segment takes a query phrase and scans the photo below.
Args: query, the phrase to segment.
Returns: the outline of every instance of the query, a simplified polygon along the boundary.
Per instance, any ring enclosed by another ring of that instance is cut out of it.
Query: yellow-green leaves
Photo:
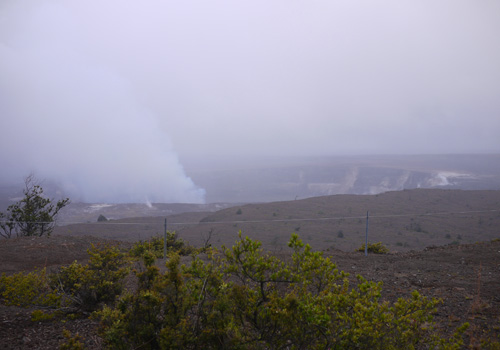
[[[88,264],[84,265],[74,262],[71,265],[62,267],[59,272],[51,276],[51,287],[63,296],[65,301],[80,309],[87,311],[93,311],[102,303],[108,303],[113,302],[116,297],[121,294],[123,287],[123,280],[129,272],[125,256],[117,247],[109,245],[97,246],[93,246],[88,250],[89,258]]]
[[[424,344],[430,348],[450,348],[461,341],[460,335],[445,339],[434,330],[431,315],[437,304],[437,300],[429,300],[415,291],[410,299],[401,299],[392,304],[380,300],[382,285],[358,276],[356,285],[350,286],[346,273],[339,271],[334,263],[319,252],[314,252],[294,234],[290,239],[291,256],[281,259],[262,250],[260,243],[240,234],[240,238],[232,248],[223,248],[220,253],[213,249],[204,258],[194,257],[190,265],[179,267],[180,259],[175,253],[171,255],[165,272],[152,271],[147,283],[140,283],[137,291],[121,298],[115,309],[105,308],[101,313],[101,333],[110,347],[159,349],[163,348],[204,349],[338,349],[355,348],[388,349],[415,348]]]
[[[28,273],[21,272],[10,276],[3,274],[0,278],[0,294],[7,305],[26,306],[30,305],[41,306],[56,308],[60,302],[60,296],[55,293],[50,287],[48,281],[48,277],[45,269]]]

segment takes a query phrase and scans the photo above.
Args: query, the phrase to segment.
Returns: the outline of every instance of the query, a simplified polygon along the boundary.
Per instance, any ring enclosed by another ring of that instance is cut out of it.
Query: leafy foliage
[[[130,255],[134,257],[142,257],[146,254],[152,254],[153,257],[158,258],[163,258],[164,250],[164,238],[158,235],[144,241],[139,241],[135,243],[130,252]],[[167,250],[174,251],[178,252],[181,255],[188,255],[194,252],[195,248],[187,244],[181,239],[178,238],[176,233],[174,232],[167,231]]]
[[[28,273],[20,273],[9,276],[3,274],[0,278],[0,294],[7,305],[28,306],[34,305],[52,309],[73,308],[85,311],[94,311],[100,304],[113,302],[117,296],[123,292],[123,281],[129,270],[125,256],[115,246],[105,245],[101,247],[92,246],[88,251],[89,256],[89,263],[85,266],[74,261],[71,265],[62,267],[59,272],[48,275],[45,269]],[[35,317],[42,316],[36,313]]]
[[[32,305],[56,308],[60,305],[61,297],[49,287],[48,278],[45,268],[43,270],[26,273],[21,272],[10,276],[3,274],[0,278],[0,294],[4,301],[8,305],[25,306]]]
[[[56,314],[51,313],[47,313],[42,310],[34,310],[31,314],[31,321],[35,322],[48,321],[54,319],[55,315]]]
[[[389,253],[389,249],[384,245],[380,242],[376,242],[378,243],[368,244],[367,252],[368,251],[369,253],[380,254],[387,254]],[[365,250],[365,244],[363,244],[359,249],[358,247],[357,251],[364,252]]]
[[[84,345],[81,340],[82,340],[81,336],[77,333],[76,335],[72,336],[70,331],[69,331],[65,329],[63,331],[63,335],[65,339],[65,341],[61,344],[60,349],[61,350],[82,350],[84,349]]]
[[[209,249],[205,260],[196,255],[188,266],[181,265],[179,254],[171,253],[164,274],[146,258],[146,271],[136,272],[140,287],[133,293],[127,293],[120,298],[115,307],[107,306],[94,315],[101,321],[100,333],[109,347],[120,349],[136,348],[151,349],[181,348],[190,349],[325,349],[363,348],[384,349],[416,348],[420,343],[430,348],[456,348],[460,346],[462,329],[452,338],[442,338],[433,327],[432,314],[438,302],[413,292],[411,299],[400,299],[393,304],[380,301],[381,284],[368,281],[358,276],[356,285],[350,286],[347,274],[338,270],[335,264],[319,252],[314,252],[294,234],[289,243],[292,253],[290,258],[282,260],[263,251],[260,242],[245,238],[241,238],[232,248],[223,248],[221,252]]]
[[[0,213],[0,235],[6,238],[10,238],[14,234],[17,236],[37,236],[50,235],[54,228],[57,216],[60,210],[70,202],[68,198],[60,200],[54,204],[52,200],[44,196],[42,187],[37,182],[33,174],[31,174],[25,179],[24,198],[18,202],[9,206],[6,213]]]
[[[14,305],[45,305],[50,308],[76,307],[84,311],[95,311],[92,316],[100,321],[99,332],[107,346],[114,349],[167,349],[172,348],[195,349],[341,349],[348,348],[399,349],[403,348],[458,349],[463,343],[462,336],[468,325],[464,324],[450,337],[444,337],[434,328],[433,315],[439,301],[422,296],[415,290],[409,299],[400,298],[394,304],[381,300],[381,284],[356,276],[355,284],[351,285],[348,274],[338,270],[332,261],[302,242],[296,234],[292,235],[288,245],[292,254],[283,259],[263,251],[260,243],[240,234],[240,238],[232,248],[223,248],[219,251],[208,247],[205,254],[193,255],[189,264],[182,266],[179,251],[170,250],[164,273],[155,264],[156,258],[152,249],[142,251],[140,255],[145,265],[133,271],[137,279],[137,287],[124,292],[123,281],[128,272],[128,258],[114,246],[93,246],[88,251],[90,257],[87,265],[74,263],[61,269],[58,273],[47,276],[45,270],[24,274],[0,277],[0,294],[6,303]],[[64,348],[82,348],[81,337],[65,332]],[[32,319],[39,321],[52,319],[50,314],[37,310],[32,313]]]
[[[51,276],[51,285],[53,289],[58,291],[69,303],[78,308],[87,311],[95,310],[102,303],[109,303],[114,301],[116,297],[122,293],[123,289],[123,281],[129,272],[125,256],[117,247],[109,245],[97,246],[92,245],[92,248],[88,250],[89,257],[89,261],[87,265],[83,265],[75,262],[68,266],[62,267],[58,273]]]

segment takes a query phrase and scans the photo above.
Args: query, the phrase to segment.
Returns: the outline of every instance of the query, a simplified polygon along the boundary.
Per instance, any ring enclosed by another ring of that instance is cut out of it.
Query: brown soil
[[[500,239],[492,242],[429,248],[419,251],[381,255],[342,252],[337,250],[325,252],[340,268],[353,276],[359,274],[368,279],[383,282],[383,298],[393,301],[399,297],[407,297],[415,289],[426,296],[439,298],[443,300],[436,315],[439,327],[446,332],[450,332],[465,321],[472,325],[467,332],[467,345],[475,346],[482,336],[500,340]],[[73,335],[77,333],[83,338],[87,349],[102,349],[102,342],[96,333],[97,323],[84,317],[73,320],[60,318],[51,321],[37,322],[31,321],[31,314],[33,310],[3,305],[0,301],[0,349],[56,349],[64,340],[63,329],[69,330]],[[83,237],[63,236],[56,235],[49,238],[22,238],[6,240],[0,240],[0,273],[4,272],[10,274],[21,271],[27,271],[45,267],[53,269],[62,264],[68,264],[75,260],[84,261],[87,256],[86,251],[92,243],[101,243],[105,240],[88,236]]]

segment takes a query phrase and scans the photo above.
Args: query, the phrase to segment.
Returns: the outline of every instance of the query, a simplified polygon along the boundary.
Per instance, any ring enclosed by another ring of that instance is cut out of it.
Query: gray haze
[[[204,191],[187,176],[179,159],[220,155],[258,156],[372,154],[500,153],[500,2],[496,0],[380,1],[200,0],[194,1],[0,0],[0,181],[18,179],[30,171],[61,182],[68,193],[85,201],[121,201],[204,202]]]

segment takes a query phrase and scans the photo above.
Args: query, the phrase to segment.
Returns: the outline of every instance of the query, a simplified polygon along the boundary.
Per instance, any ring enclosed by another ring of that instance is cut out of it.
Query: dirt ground
[[[425,296],[443,299],[435,318],[443,332],[450,332],[465,321],[472,325],[467,332],[467,347],[476,348],[481,338],[488,337],[492,339],[500,340],[500,240],[481,243],[427,248],[423,251],[418,251],[381,255],[336,251],[338,250],[324,252],[338,265],[339,269],[354,275],[359,274],[369,280],[383,281],[383,298],[393,301],[400,297],[407,297],[415,289]],[[3,305],[0,299],[0,349],[56,349],[64,340],[63,329],[69,330],[73,335],[77,333],[83,338],[87,349],[102,349],[102,340],[96,335],[97,322],[84,318],[72,320],[62,319],[40,322],[31,322],[31,314],[33,310]],[[88,258],[86,251],[91,245],[105,242],[105,240],[89,236],[80,237],[55,235],[49,238],[19,238],[0,241],[0,273],[11,274],[45,267],[50,271],[64,264],[68,264],[76,260],[83,262]],[[114,242],[128,247],[130,243]]]

